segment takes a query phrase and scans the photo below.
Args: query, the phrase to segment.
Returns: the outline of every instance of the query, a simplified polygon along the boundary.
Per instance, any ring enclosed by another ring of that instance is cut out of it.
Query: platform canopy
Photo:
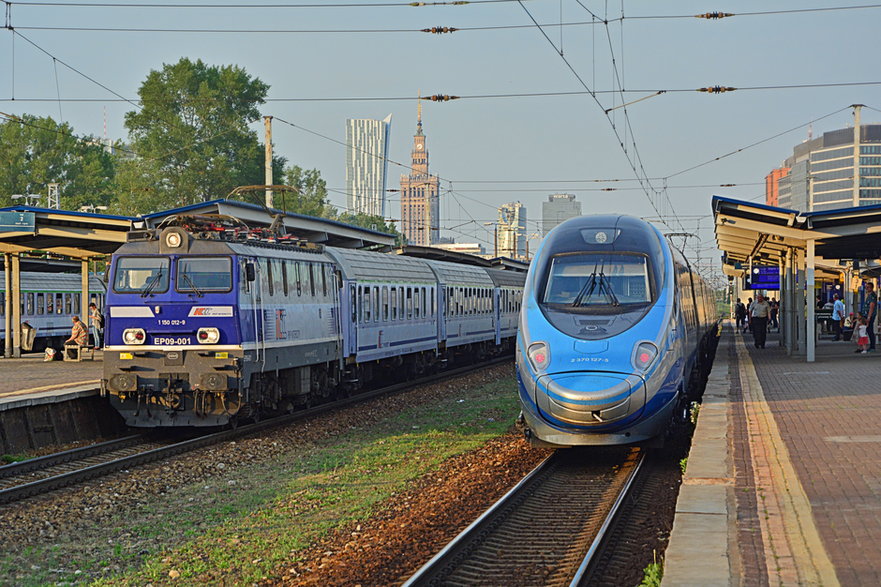
[[[818,268],[839,266],[842,260],[881,258],[881,205],[803,213],[793,210],[722,197],[715,195],[712,202],[715,224],[716,242],[723,255],[723,271],[730,276],[740,276],[750,262],[775,263],[789,249],[806,250],[808,241],[814,241]]]
[[[278,209],[269,209],[264,206],[237,200],[218,199],[142,216],[147,228],[153,228],[169,217],[179,215],[219,214],[235,217],[253,228],[271,226],[274,214],[279,218],[287,233],[304,239],[310,242],[344,248],[391,247],[395,245],[395,235],[359,227],[333,220],[288,212]]]
[[[14,206],[0,209],[0,253],[18,254],[39,251],[57,255],[81,259],[108,256],[126,241],[126,233],[131,229],[134,218],[128,217],[24,206]]]

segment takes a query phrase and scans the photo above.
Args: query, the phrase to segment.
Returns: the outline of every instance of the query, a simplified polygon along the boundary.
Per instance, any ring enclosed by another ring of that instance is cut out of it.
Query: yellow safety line
[[[744,344],[735,343],[737,352],[757,498],[757,506],[766,552],[765,560],[770,584],[789,585],[796,584],[820,585],[835,587],[840,586],[833,565],[826,551],[814,522],[811,504],[798,478],[787,449],[766,399],[754,366]]]
[[[0,398],[11,397],[53,390],[62,389],[70,387],[75,387],[90,384],[98,385],[101,380],[88,380],[86,381],[74,382],[50,385],[41,387],[33,388],[12,392],[0,393]]]

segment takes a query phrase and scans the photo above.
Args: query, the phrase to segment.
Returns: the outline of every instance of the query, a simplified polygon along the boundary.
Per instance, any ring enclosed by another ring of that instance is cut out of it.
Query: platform
[[[766,349],[754,349],[752,336],[736,333],[726,324],[705,395],[677,506],[673,532],[666,554],[663,585],[881,585],[881,395],[881,353],[855,354],[852,342],[819,341],[816,362],[808,364],[787,355],[770,333]]]
[[[93,394],[98,389],[103,367],[103,351],[96,351],[94,361],[71,362],[57,361],[44,362],[42,354],[29,354],[17,359],[0,359],[0,411],[47,401],[64,401],[88,394]]]

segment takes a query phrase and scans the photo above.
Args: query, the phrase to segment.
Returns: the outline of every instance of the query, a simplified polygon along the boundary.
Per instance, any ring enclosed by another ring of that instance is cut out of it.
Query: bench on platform
[[[95,347],[88,345],[65,344],[63,351],[63,360],[67,362],[79,362],[85,360],[94,360],[95,356]]]

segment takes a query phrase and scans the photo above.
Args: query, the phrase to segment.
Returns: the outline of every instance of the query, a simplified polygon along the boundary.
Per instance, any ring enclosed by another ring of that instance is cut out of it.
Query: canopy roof
[[[0,209],[0,253],[21,253],[37,250],[75,258],[86,259],[108,255],[126,241],[126,233],[131,229],[134,218],[130,217],[88,213],[26,206],[14,206]]]

